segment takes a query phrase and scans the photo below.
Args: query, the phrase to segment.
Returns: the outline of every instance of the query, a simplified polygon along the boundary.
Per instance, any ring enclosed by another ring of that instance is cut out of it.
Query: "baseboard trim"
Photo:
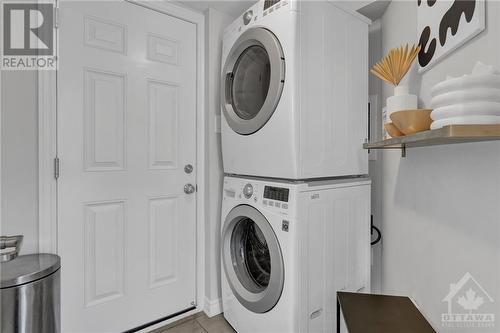
[[[221,313],[222,313],[222,302],[221,298],[216,299],[214,300],[210,300],[207,298],[205,298],[205,302],[204,311],[208,317],[212,317]]]
[[[147,333],[159,328],[163,328],[173,323],[181,320],[188,317],[193,316],[200,312],[200,308],[193,308],[193,309],[174,316],[170,316],[170,318],[164,319],[162,321],[158,321],[153,324],[148,325],[147,327],[142,327],[138,330],[132,332],[141,333]]]

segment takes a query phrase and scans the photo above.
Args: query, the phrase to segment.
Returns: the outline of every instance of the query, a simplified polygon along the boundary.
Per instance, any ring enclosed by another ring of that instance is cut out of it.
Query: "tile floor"
[[[156,329],[150,333],[236,333],[236,331],[227,323],[222,314],[209,318],[202,312],[182,319],[178,321],[168,325],[162,328]]]

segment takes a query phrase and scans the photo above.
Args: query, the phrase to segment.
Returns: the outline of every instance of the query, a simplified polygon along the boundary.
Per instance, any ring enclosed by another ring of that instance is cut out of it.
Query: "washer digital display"
[[[289,189],[287,188],[281,188],[277,187],[265,186],[264,189],[264,198],[274,200],[285,202],[288,202],[289,196]]]

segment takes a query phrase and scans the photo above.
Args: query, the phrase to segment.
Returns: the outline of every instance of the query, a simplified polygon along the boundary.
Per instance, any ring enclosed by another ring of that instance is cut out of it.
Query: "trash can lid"
[[[0,263],[0,289],[17,286],[38,280],[51,274],[58,270],[60,267],[60,257],[52,254],[32,254],[19,256],[17,258],[10,261]]]

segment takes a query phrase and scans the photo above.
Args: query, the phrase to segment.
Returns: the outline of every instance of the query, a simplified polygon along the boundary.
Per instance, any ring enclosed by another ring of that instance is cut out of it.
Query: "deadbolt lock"
[[[186,166],[185,164],[184,170],[186,174],[188,174],[192,173],[193,169],[193,166],[191,164],[187,164]]]

